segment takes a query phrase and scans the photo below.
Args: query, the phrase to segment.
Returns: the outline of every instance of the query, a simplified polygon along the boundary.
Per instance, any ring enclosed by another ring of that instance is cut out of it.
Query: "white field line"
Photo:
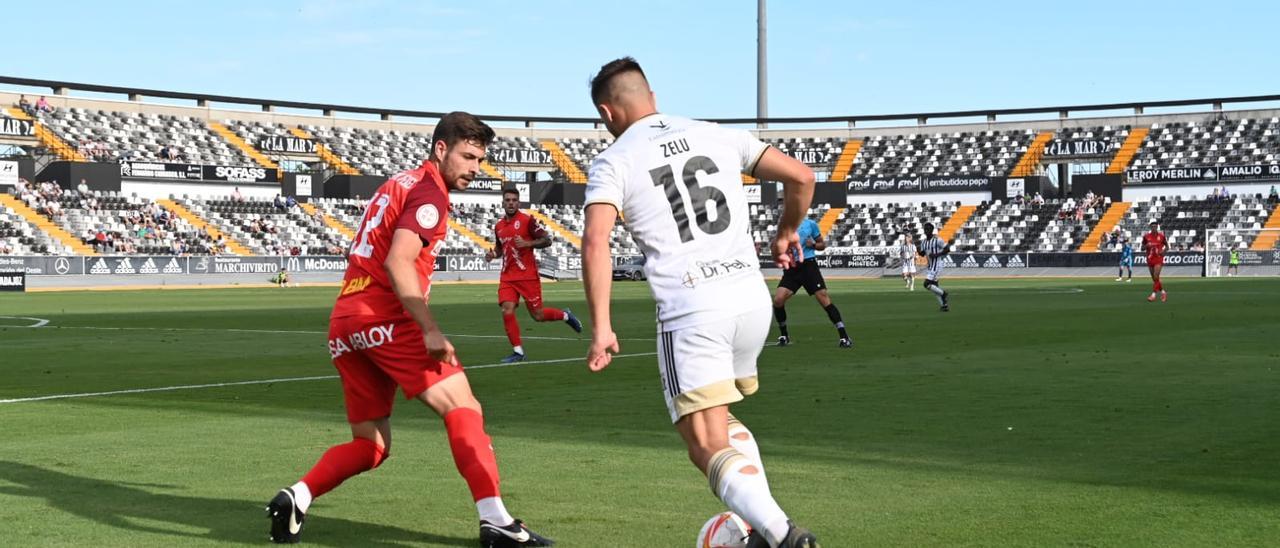
[[[298,377],[229,382],[132,389],[84,393],[60,394],[24,398],[0,399],[0,404],[7,404],[31,402],[48,400],[69,399],[143,393],[175,391],[223,387],[338,379],[338,375]],[[538,360],[507,364],[497,363],[469,366],[464,366],[464,371],[530,365],[556,364],[570,362],[586,362],[584,357]],[[615,359],[632,357],[655,356],[658,352],[645,352],[643,353],[619,354],[614,356]]]
[[[278,330],[227,328],[186,328],[113,326],[109,327],[95,326],[67,326],[49,325],[50,320],[30,317],[0,316],[0,319],[16,319],[29,320],[37,323],[32,325],[6,326],[1,327],[24,328],[43,328],[118,331],[152,331],[175,332],[213,332],[275,334],[327,335],[328,331],[308,330]],[[533,340],[574,341],[588,340],[582,337],[526,336],[522,335],[522,339]],[[446,334],[447,337],[458,338],[507,339],[506,335],[462,334]],[[619,338],[619,341],[655,341],[655,338]]]

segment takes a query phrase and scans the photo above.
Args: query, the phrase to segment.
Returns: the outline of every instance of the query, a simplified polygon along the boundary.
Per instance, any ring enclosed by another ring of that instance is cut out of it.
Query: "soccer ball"
[[[726,511],[711,517],[704,525],[698,535],[695,548],[745,548],[747,544],[747,539],[752,530],[749,525],[734,513]]]

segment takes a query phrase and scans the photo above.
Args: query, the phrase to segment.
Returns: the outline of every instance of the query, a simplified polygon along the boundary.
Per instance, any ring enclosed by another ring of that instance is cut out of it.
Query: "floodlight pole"
[[[768,81],[767,72],[767,43],[766,0],[758,0],[757,50],[757,108],[756,117],[761,120],[767,118],[768,110],[767,85]],[[757,121],[757,128],[766,128],[767,124],[762,121]]]

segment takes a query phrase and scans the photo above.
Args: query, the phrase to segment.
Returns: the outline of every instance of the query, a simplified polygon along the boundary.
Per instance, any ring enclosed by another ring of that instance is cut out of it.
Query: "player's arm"
[[[772,248],[774,261],[784,269],[792,266],[794,261],[791,251],[799,248],[798,228],[805,218],[806,213],[812,202],[815,182],[815,175],[808,166],[772,147],[767,147],[759,159],[751,175],[765,181],[780,181],[783,185],[783,206]]]
[[[383,265],[389,276],[395,293],[404,309],[419,326],[424,334],[424,340],[429,354],[435,359],[448,363],[456,363],[453,347],[443,335],[430,310],[419,280],[416,261],[424,246],[421,236],[410,229],[396,228],[388,253]]]
[[[551,246],[552,242],[548,232],[534,219],[533,223],[530,227],[530,234],[534,239],[526,241],[522,240],[517,240],[517,246],[522,247],[531,247],[535,249],[543,249]]]
[[[588,307],[591,313],[592,340],[587,359],[589,368],[593,371],[600,371],[609,365],[612,357],[609,351],[618,352],[619,346],[611,325],[610,302],[612,278],[612,263],[610,245],[610,235],[617,219],[618,211],[614,205],[606,203],[592,203],[586,207],[584,232],[582,240],[582,257],[583,277]]]
[[[812,246],[815,251],[821,251],[825,250],[828,246],[827,242],[819,232],[817,235],[812,238],[813,245]]]

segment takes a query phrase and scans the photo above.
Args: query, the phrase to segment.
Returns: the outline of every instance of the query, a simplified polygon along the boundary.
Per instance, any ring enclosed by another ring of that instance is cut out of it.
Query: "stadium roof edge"
[[[1067,118],[1071,112],[1113,111],[1133,108],[1135,114],[1142,114],[1144,109],[1153,108],[1210,105],[1217,111],[1227,104],[1267,102],[1280,102],[1280,94],[1247,96],[1063,106],[1015,108],[892,114],[798,117],[745,118],[708,118],[713,122],[728,124],[799,124],[846,123],[909,120],[924,124],[931,119],[970,118],[985,116],[990,122],[1003,115],[1058,114],[1060,118]],[[49,88],[57,95],[63,95],[68,90],[125,95],[130,98],[151,97],[196,101],[198,105],[209,102],[347,113],[439,119],[445,112],[351,106],[297,101],[265,99],[161,90],[16,77],[0,75],[0,84]],[[574,124],[599,124],[598,118],[577,117],[496,115],[476,114],[487,121],[508,122]]]

